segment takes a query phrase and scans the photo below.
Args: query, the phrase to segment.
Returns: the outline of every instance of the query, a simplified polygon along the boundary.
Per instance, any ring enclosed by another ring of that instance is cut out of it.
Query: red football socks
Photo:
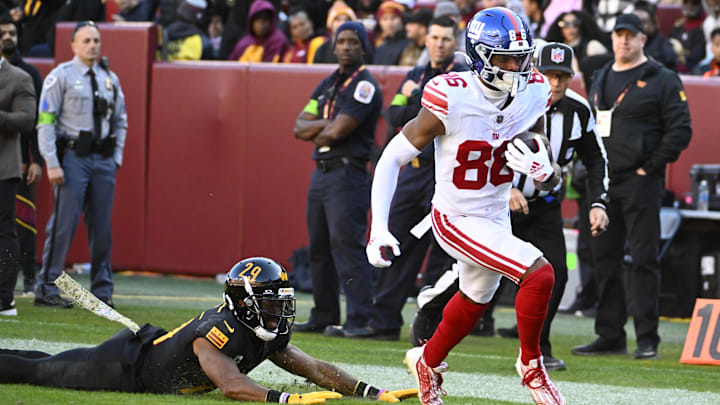
[[[443,317],[436,331],[428,342],[425,347],[424,354],[426,364],[433,368],[439,366],[442,361],[446,358],[451,349],[470,333],[484,312],[488,304],[475,304],[460,296],[460,292],[457,292],[446,305],[443,311]]]
[[[520,283],[515,302],[516,316],[521,349],[521,361],[526,365],[533,359],[541,356],[539,341],[546,313],[554,282],[554,270],[549,263],[529,275]]]

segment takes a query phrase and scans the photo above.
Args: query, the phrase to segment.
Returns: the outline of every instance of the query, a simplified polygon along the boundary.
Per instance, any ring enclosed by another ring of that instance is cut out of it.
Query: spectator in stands
[[[713,59],[707,64],[701,65],[698,70],[698,74],[702,74],[704,78],[715,77],[720,76],[720,26],[712,31],[710,36],[711,40],[711,48]]]
[[[402,66],[416,66],[421,55],[425,49],[426,37],[428,33],[428,26],[432,17],[432,10],[422,8],[410,13],[404,13],[405,27],[407,36],[410,41],[402,53],[398,64]]]
[[[21,132],[22,177],[18,183],[16,201],[16,227],[19,245],[20,260],[23,273],[23,287],[24,295],[33,295],[36,277],[35,252],[37,230],[36,225],[37,218],[35,204],[35,195],[34,186],[41,180],[43,160],[38,149],[37,131],[33,126],[32,130]],[[18,67],[31,76],[36,96],[40,94],[42,83],[41,75],[37,69],[23,60],[17,47],[18,41],[18,33],[16,24],[7,13],[0,17],[0,38],[2,42],[2,56],[14,66]]]
[[[702,24],[706,16],[701,0],[683,0],[682,11],[683,17],[675,22],[673,27],[670,32],[669,39],[678,57],[678,71],[682,73],[693,72],[705,55],[706,41],[702,28]]]
[[[21,132],[32,131],[36,114],[36,98],[31,77],[21,69],[14,66],[2,56],[0,56],[0,316],[17,316],[17,310],[15,306],[14,291],[18,273],[18,243],[16,229],[16,197],[17,185],[22,180]],[[9,38],[10,31],[2,31],[2,42]]]
[[[206,0],[183,0],[179,6],[176,15],[177,19],[173,22],[169,24],[163,32],[163,59],[168,60],[190,60],[213,59],[213,49],[210,40],[201,29],[203,15],[207,7]]]
[[[122,21],[135,22],[152,21],[155,15],[156,10],[158,6],[158,0],[114,0],[119,9],[118,13],[112,16],[113,21],[119,22]]]
[[[615,24],[615,20],[618,15],[622,14],[625,9],[634,4],[637,0],[598,0],[595,14],[597,23],[601,30],[605,32],[611,32]]]
[[[252,4],[248,16],[248,24],[249,30],[247,34],[241,38],[234,48],[228,59],[243,62],[278,62],[289,46],[287,38],[277,27],[277,14],[276,10],[270,2],[266,0],[255,0]]]
[[[551,25],[545,38],[549,42],[560,42],[572,47],[574,55],[573,66],[574,71],[580,71],[580,62],[589,56],[604,54],[608,52],[607,48],[602,44],[602,33],[597,25],[589,14],[581,10],[577,10],[560,14],[556,20]]]
[[[539,38],[540,30],[545,23],[545,19],[543,11],[543,0],[522,0],[522,4],[524,12],[527,17],[530,24],[531,29],[535,38]],[[558,42],[563,42],[560,40],[555,40]]]
[[[465,30],[469,21],[470,21],[475,13],[479,9],[476,5],[477,1],[471,0],[453,0],[458,9],[460,14],[460,21],[458,21],[458,30]],[[497,4],[500,3],[505,3],[503,2],[496,1],[482,0],[480,8],[488,8],[498,6],[503,6],[506,4]]]
[[[312,63],[337,63],[338,61],[334,53],[334,44],[333,42],[338,28],[344,23],[348,21],[357,21],[356,13],[348,5],[341,1],[336,1],[330,9],[329,8],[326,24],[330,39],[320,46],[315,55]],[[365,62],[370,62],[370,53],[364,55]]]
[[[51,38],[54,38],[54,29],[58,13],[65,3],[60,1],[52,1],[34,2],[31,0],[26,0],[24,5],[13,17],[13,19],[19,18],[20,25],[22,36],[20,43],[20,49],[23,56],[38,57],[51,57],[52,53]]]
[[[304,63],[311,64],[315,56],[317,49],[327,40],[322,36],[314,36],[314,29],[313,24],[305,10],[301,8],[297,9],[293,9],[290,13],[289,20],[289,25],[290,35],[292,43],[282,58],[282,62],[287,63]]]
[[[386,0],[381,4],[377,14],[378,24],[380,28],[380,34],[375,40],[376,49],[372,61],[373,64],[382,65],[399,65],[400,57],[404,50],[411,41],[406,36],[402,21],[402,17],[404,10],[404,6],[392,0]]]
[[[375,31],[377,24],[376,15],[382,0],[348,0],[348,4],[354,11],[357,17],[357,20],[363,24],[367,32],[370,43],[374,43],[375,35]]]
[[[655,6],[642,0],[635,5],[634,13],[639,17],[643,24],[645,33],[647,37],[644,50],[645,54],[653,58],[671,70],[677,71],[677,56],[672,46],[666,37],[660,31],[656,16],[656,10]]]
[[[540,37],[544,37],[546,36],[551,25],[557,19],[560,14],[582,9],[583,0],[551,0],[547,1],[543,11],[545,23],[541,26]]]
[[[220,56],[223,37],[224,37],[225,25],[230,9],[230,5],[222,1],[217,1],[212,3],[208,10],[209,18],[207,33],[212,47],[213,59],[221,59],[219,60],[227,59]]]
[[[314,306],[307,322],[294,324],[294,331],[323,333],[330,336],[343,337],[366,337],[373,333],[368,324],[373,314],[372,291],[372,268],[365,257],[363,248],[367,226],[370,192],[370,182],[367,167],[375,137],[375,131],[382,107],[382,93],[377,81],[363,65],[363,56],[369,49],[366,31],[360,22],[346,22],[339,27],[333,42],[339,62],[338,69],[320,83],[313,92],[308,103],[296,120],[294,131],[296,138],[316,145],[312,158],[316,163],[308,193],[307,216],[309,239],[309,258],[312,274]],[[344,326],[337,325],[341,321],[339,294],[341,285],[346,295],[346,321]]]
[[[706,56],[703,62],[709,61],[712,57],[712,52],[710,48],[711,41],[710,38],[711,33],[715,28],[720,27],[720,0],[703,0],[703,5],[707,14],[707,15],[703,23],[703,30],[706,42]]]
[[[606,149],[610,176],[609,201],[607,208],[610,221],[607,231],[592,240],[599,297],[595,328],[598,338],[591,343],[573,348],[572,353],[579,355],[623,354],[627,352],[625,325],[628,316],[623,279],[623,266],[625,241],[629,244],[632,263],[629,288],[632,299],[631,314],[634,320],[637,348],[633,354],[634,359],[657,359],[660,340],[658,332],[659,312],[660,272],[658,256],[660,233],[659,212],[665,190],[665,174],[667,164],[676,160],[689,143],[691,135],[690,114],[682,83],[678,75],[645,55],[643,49],[646,38],[642,21],[636,14],[620,14],[611,37],[615,59],[596,72],[588,98],[596,113],[597,121],[596,130],[602,138]]]

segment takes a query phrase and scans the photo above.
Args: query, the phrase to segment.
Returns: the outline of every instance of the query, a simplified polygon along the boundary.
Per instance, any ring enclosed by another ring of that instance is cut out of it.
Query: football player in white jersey
[[[536,404],[566,404],[565,399],[549,378],[542,362],[539,339],[554,281],[553,269],[540,250],[512,235],[509,214],[509,198],[514,170],[530,176],[539,186],[552,188],[560,180],[540,135],[536,136],[537,152],[533,152],[520,140],[512,140],[515,135],[528,131],[544,134],[544,116],[550,100],[550,87],[542,75],[532,71],[533,38],[525,21],[508,9],[498,7],[481,10],[469,21],[466,37],[466,48],[471,71],[445,74],[434,78],[424,89],[421,110],[386,147],[376,167],[372,190],[371,204],[373,216],[370,238],[366,250],[369,262],[377,267],[388,267],[392,262],[382,254],[387,248],[397,256],[401,253],[397,240],[388,230],[388,212],[395,189],[399,169],[431,142],[435,142],[435,173],[436,185],[431,215],[433,232],[441,247],[458,260],[460,290],[445,307],[441,323],[426,345],[408,350],[405,360],[418,384],[420,401],[425,405],[442,405],[442,372],[448,368],[443,361],[451,349],[471,331],[481,316],[504,275],[519,285],[515,303],[520,341],[519,355],[515,366]]]

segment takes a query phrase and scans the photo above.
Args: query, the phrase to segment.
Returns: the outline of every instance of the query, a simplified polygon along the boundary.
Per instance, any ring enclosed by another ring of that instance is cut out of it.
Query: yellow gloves
[[[398,402],[405,399],[413,397],[417,397],[418,393],[418,389],[413,388],[411,389],[407,389],[392,391],[386,391],[381,394],[378,400],[382,402]]]
[[[326,399],[334,399],[343,398],[342,394],[336,392],[328,391],[321,391],[317,392],[312,392],[300,394],[291,394],[287,401],[288,404],[324,404],[326,401]]]

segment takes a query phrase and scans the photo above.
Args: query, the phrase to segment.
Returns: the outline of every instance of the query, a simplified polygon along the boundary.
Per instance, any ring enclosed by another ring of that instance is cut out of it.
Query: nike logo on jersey
[[[234,333],[235,329],[230,327],[230,325],[226,322],[228,321],[224,321],[224,323],[227,329],[230,333]]]

